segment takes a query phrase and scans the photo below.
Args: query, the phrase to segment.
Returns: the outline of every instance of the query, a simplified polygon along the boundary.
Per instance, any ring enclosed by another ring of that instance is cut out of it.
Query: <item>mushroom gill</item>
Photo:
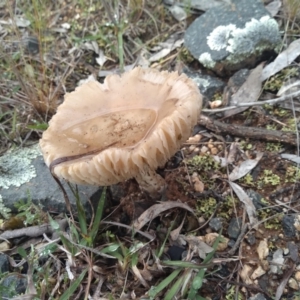
[[[158,167],[162,167],[171,156],[179,149],[181,145],[189,136],[193,127],[197,121],[202,103],[202,97],[195,83],[184,74],[161,72],[154,69],[136,68],[122,75],[109,75],[102,84],[92,80],[79,87],[73,92],[66,94],[64,102],[59,107],[56,114],[49,123],[49,127],[44,133],[40,143],[45,161],[55,176],[77,184],[87,184],[104,186],[114,184],[134,177],[143,189],[153,196],[161,193],[165,187],[165,180],[155,172]]]

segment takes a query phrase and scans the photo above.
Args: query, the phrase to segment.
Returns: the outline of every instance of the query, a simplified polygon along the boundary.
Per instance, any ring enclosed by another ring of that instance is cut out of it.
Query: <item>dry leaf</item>
[[[185,204],[180,202],[170,201],[169,202],[165,202],[158,204],[156,204],[147,209],[138,219],[134,221],[133,226],[134,228],[138,230],[140,229],[146,224],[150,221],[157,217],[162,212],[173,208],[178,207],[185,209],[192,213],[194,216],[194,212],[192,208]]]
[[[247,79],[244,83],[239,89],[232,97],[230,103],[230,107],[232,104],[232,106],[236,105],[240,103],[253,102],[257,101],[258,98],[261,92],[261,81],[260,79],[263,67],[263,64],[261,64],[251,71]],[[249,107],[238,107],[224,112],[224,117],[229,117],[236,114],[246,110]]]
[[[185,219],[186,218],[184,218],[181,223],[179,227],[171,231],[170,236],[173,241],[176,241],[178,239],[179,235],[184,223]]]
[[[238,142],[233,142],[230,147],[229,152],[227,156],[227,163],[230,164],[234,163],[236,158],[237,153],[240,149],[240,146]]]
[[[271,15],[273,17],[277,15],[281,6],[282,6],[282,4],[280,0],[275,0],[271,2],[267,5],[265,7]]]
[[[250,277],[252,273],[252,267],[249,265],[246,264],[242,267],[244,268],[240,271],[240,275],[244,283],[249,285],[253,284],[253,282]]]
[[[255,280],[256,279],[260,277],[266,273],[266,272],[260,265],[256,268],[258,269],[255,269],[251,276],[251,279]]]
[[[245,208],[251,225],[254,226],[258,221],[256,217],[256,209],[251,199],[242,188],[242,187],[235,183],[229,181],[229,183],[235,193],[239,199],[239,200],[245,204]]]
[[[203,241],[203,237],[199,236],[186,236],[180,235],[189,245],[190,249],[194,252],[196,252],[198,253],[200,258],[205,259],[207,253],[209,253],[213,251],[214,249],[208,245]]]
[[[257,251],[260,261],[262,261],[268,256],[269,252],[268,244],[266,239],[262,240],[261,240],[257,248]]]
[[[209,233],[204,236],[204,240],[209,246],[213,246],[214,243],[217,238],[218,238],[219,234],[217,233]],[[217,246],[216,250],[219,251],[223,251],[227,249],[229,241],[229,239],[223,236],[222,235],[219,244]]]
[[[286,50],[279,54],[275,60],[264,68],[261,75],[261,81],[263,81],[267,79],[292,63],[300,54],[300,39],[297,39],[290,44]]]
[[[281,154],[281,157],[285,159],[289,160],[296,163],[296,164],[300,164],[300,157],[296,155],[290,154]]]
[[[256,166],[260,160],[263,156],[263,154],[261,151],[259,154],[258,152],[255,159],[249,159],[245,161],[243,161],[240,165],[235,167],[231,173],[230,173],[228,178],[230,181],[234,181],[239,179],[243,177],[256,167]]]

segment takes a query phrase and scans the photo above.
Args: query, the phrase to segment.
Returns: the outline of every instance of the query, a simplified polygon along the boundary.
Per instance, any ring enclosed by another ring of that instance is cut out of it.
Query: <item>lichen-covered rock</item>
[[[66,207],[64,198],[61,190],[58,185],[52,177],[50,172],[43,159],[38,144],[31,147],[10,151],[0,157],[0,217],[5,217],[9,213],[9,209],[15,210],[14,204],[20,200],[27,200],[29,196],[33,202],[41,204],[45,210],[59,213],[66,212]],[[81,200],[88,212],[90,209],[89,198],[96,203],[100,200],[101,192],[98,187],[80,186],[79,191]],[[69,187],[65,182],[61,182],[68,193],[71,203],[75,204],[75,199],[71,192]]]
[[[251,67],[264,57],[263,55],[276,49],[281,43],[281,39],[277,22],[269,14],[260,0],[233,0],[231,5],[223,5],[209,10],[194,21],[187,30],[185,34],[185,44],[194,57],[204,66],[215,71],[220,75],[226,74],[244,67]]]
[[[206,98],[203,100],[209,99],[209,100],[213,98],[213,97],[217,92],[222,93],[225,86],[225,83],[219,79],[206,74],[202,74],[199,72],[192,71],[186,68],[182,71],[196,83],[201,92],[201,94]]]

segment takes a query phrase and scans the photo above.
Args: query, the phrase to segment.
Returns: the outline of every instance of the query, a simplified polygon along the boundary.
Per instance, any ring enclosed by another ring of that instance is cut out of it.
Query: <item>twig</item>
[[[300,89],[299,91],[281,96],[282,97],[267,100],[263,101],[250,102],[244,103],[236,103],[236,104],[231,106],[218,109],[202,109],[202,112],[211,113],[215,113],[222,112],[237,108],[242,107],[259,106],[267,104],[274,104],[285,101],[287,99],[295,97],[300,96]]]
[[[49,223],[40,225],[13,230],[8,230],[0,234],[0,238],[6,239],[10,239],[20,237],[22,236],[35,237],[45,234],[51,234],[56,231],[51,227],[52,226]],[[60,227],[66,227],[67,223],[67,219],[63,219],[58,221]]]
[[[243,126],[225,123],[215,120],[203,115],[201,115],[198,121],[198,124],[202,125],[211,130],[217,133],[222,133],[222,132],[237,136],[244,137],[242,138],[248,137],[248,138],[264,140],[272,142],[281,142],[297,146],[297,137],[294,132],[290,132],[271,130],[263,129],[263,128]]]

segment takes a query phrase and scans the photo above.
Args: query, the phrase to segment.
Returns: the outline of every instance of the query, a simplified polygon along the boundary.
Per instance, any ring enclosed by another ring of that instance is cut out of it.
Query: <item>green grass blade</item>
[[[82,280],[83,280],[86,273],[87,273],[87,269],[85,269],[79,276],[76,280],[74,280],[70,286],[64,293],[60,298],[60,300],[67,300],[71,297],[74,296],[74,293],[80,284]]]
[[[176,267],[188,268],[197,269],[207,268],[213,266],[210,264],[196,264],[191,262],[179,261],[162,261],[162,265]]]
[[[77,188],[75,191],[71,184],[68,184],[71,190],[75,197],[79,223],[81,231],[81,234],[86,237],[87,233],[88,233],[88,229],[85,211],[81,202],[78,190]]]
[[[201,271],[200,269],[198,273],[193,280],[187,299],[192,300],[194,300],[198,291],[202,286],[203,282],[203,280],[205,273],[206,269],[202,269]]]
[[[170,284],[178,275],[181,271],[181,269],[176,269],[178,270],[175,270],[166,278],[160,282],[158,286],[151,287],[148,294],[153,300],[159,292],[160,292]]]
[[[166,294],[164,298],[164,300],[171,300],[175,299],[175,297],[179,290],[182,284],[183,279],[181,277],[179,278],[178,278],[174,285],[171,288]]]
[[[106,193],[107,187],[103,187],[103,188],[99,203],[98,202],[97,209],[95,215],[94,221],[91,230],[90,235],[92,243],[93,243],[97,235],[99,228],[100,223],[102,219],[103,213],[106,197]]]

